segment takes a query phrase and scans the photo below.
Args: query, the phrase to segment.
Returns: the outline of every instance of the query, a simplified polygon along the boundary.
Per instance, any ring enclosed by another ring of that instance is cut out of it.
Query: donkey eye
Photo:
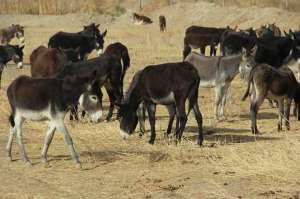
[[[94,95],[89,97],[91,98],[90,99],[94,101],[98,100],[96,99],[98,98]]]

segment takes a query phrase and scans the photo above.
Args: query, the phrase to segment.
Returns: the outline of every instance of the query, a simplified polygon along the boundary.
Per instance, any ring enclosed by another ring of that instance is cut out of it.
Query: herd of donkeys
[[[83,27],[82,31],[76,33],[58,32],[49,39],[48,47],[40,46],[33,51],[30,56],[31,77],[22,75],[11,82],[7,89],[7,95],[11,110],[9,118],[10,130],[8,142],[6,147],[8,159],[12,158],[11,154],[12,144],[15,137],[20,150],[21,157],[26,163],[31,164],[24,147],[22,136],[22,125],[25,120],[43,121],[48,119],[49,125],[45,139],[41,157],[43,161],[47,162],[47,153],[56,129],[63,134],[73,160],[80,166],[79,158],[74,147],[73,141],[65,125],[64,120],[66,113],[70,110],[70,119],[78,120],[78,111],[82,110],[81,117],[88,116],[92,122],[99,122],[102,118],[103,113],[101,88],[104,87],[108,95],[110,103],[109,110],[106,118],[107,122],[112,119],[114,108],[118,108],[116,117],[119,121],[121,137],[125,139],[134,132],[139,122],[142,137],[145,131],[145,113],[147,109],[151,130],[149,143],[154,144],[156,135],[155,128],[155,113],[157,103],[166,106],[169,114],[169,121],[166,134],[170,136],[174,120],[176,115],[175,143],[180,142],[190,111],[194,113],[198,128],[198,135],[197,144],[202,145],[203,141],[203,120],[198,101],[198,95],[199,87],[215,87],[216,96],[214,114],[217,120],[224,117],[224,107],[226,103],[228,90],[232,81],[238,73],[248,83],[243,100],[250,96],[250,108],[251,130],[254,135],[259,133],[256,122],[259,108],[266,98],[271,104],[275,103],[279,111],[278,131],[282,130],[283,124],[289,130],[290,105],[294,102],[294,114],[300,121],[300,87],[294,73],[289,67],[295,63],[300,65],[300,32],[290,30],[282,34],[280,29],[274,24],[263,26],[255,30],[251,28],[244,30],[239,30],[230,27],[222,28],[191,26],[186,29],[184,38],[183,61],[148,66],[136,72],[125,94],[123,90],[123,83],[126,72],[130,65],[130,59],[128,48],[120,42],[113,43],[107,46],[104,51],[104,41],[107,31],[100,32],[99,25],[93,23]],[[0,31],[0,84],[3,69],[9,61],[13,61],[22,69],[24,46],[10,45],[9,42],[16,36],[24,45],[24,27],[14,24]],[[98,50],[98,57],[88,60],[88,55],[94,50]],[[211,49],[211,56],[205,56],[205,50],[208,45]],[[166,20],[164,16],[160,16],[159,20],[166,28]],[[221,56],[216,56],[216,48],[220,43]],[[195,52],[191,49],[200,49],[200,53]]]

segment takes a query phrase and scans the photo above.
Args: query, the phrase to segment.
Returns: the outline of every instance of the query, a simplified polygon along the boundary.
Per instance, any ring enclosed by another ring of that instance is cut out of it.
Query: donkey
[[[160,15],[159,18],[159,24],[160,30],[161,32],[165,32],[166,30],[166,17],[164,15]]]
[[[48,48],[44,46],[40,46],[34,50],[31,54],[30,56],[31,74],[32,77],[36,77],[40,78],[45,77],[50,77],[61,70],[63,66],[67,64],[69,61],[73,62],[77,62],[79,61],[79,57],[78,52],[72,49],[64,50],[63,48],[62,50],[53,48]]]
[[[139,136],[142,137],[145,133],[145,120],[146,106],[144,102],[143,102],[141,103],[140,103],[137,113],[139,123],[140,131]],[[165,105],[167,108],[169,115],[169,122],[166,134],[168,137],[171,133],[173,122],[175,118],[176,112],[176,108],[174,104],[170,104],[172,105]],[[138,81],[143,70],[138,70],[134,75],[131,82],[130,86],[127,91],[127,95],[126,93],[123,100],[125,101],[128,100],[129,94],[134,87],[135,85],[136,87],[137,81]],[[178,125],[178,122],[175,124]]]
[[[247,96],[251,95],[250,109],[251,123],[251,130],[254,135],[259,133],[256,122],[257,118],[257,114],[259,109],[265,98],[276,100],[278,103],[279,116],[278,125],[278,131],[282,131],[282,121],[284,115],[285,121],[285,126],[289,131],[290,127],[289,123],[290,109],[291,103],[293,100],[298,108],[298,120],[300,120],[300,106],[299,108],[300,100],[300,86],[295,77],[292,71],[288,68],[283,68],[277,69],[269,65],[265,64],[256,64],[254,60],[253,56],[244,54],[242,59],[241,68],[245,68],[240,71],[249,72],[251,73],[242,75],[248,79],[248,84],[247,89],[242,99],[244,101],[247,97]],[[250,87],[252,87],[251,94],[250,93]]]
[[[128,52],[128,48],[123,44],[119,42],[118,42],[108,45],[104,52],[104,54],[111,56],[115,56],[119,58],[122,62],[122,68],[121,81],[122,95],[123,93],[123,83],[125,75],[127,70],[130,66],[130,57]]]
[[[209,57],[203,56],[194,52],[190,54],[185,60],[191,64],[197,69],[197,73],[201,80],[200,87],[215,87],[215,108],[214,113],[217,120],[221,117],[224,117],[224,108],[226,101],[227,94],[231,83],[234,78],[239,72],[239,65],[242,58],[241,54],[232,55],[228,56],[217,56]]]
[[[49,47],[53,48],[70,49],[70,48],[75,49],[79,48],[81,61],[82,60],[86,60],[89,54],[95,49],[96,49],[99,56],[102,53],[104,44],[104,37],[106,36],[107,30],[105,32],[101,33],[100,34],[99,28],[98,30],[99,25],[92,24],[88,26],[84,26],[84,30],[76,33],[59,32],[55,34],[49,39],[48,46]]]
[[[114,107],[116,102],[120,103],[123,96],[122,91],[121,77],[122,75],[122,68],[121,61],[119,57],[112,55],[107,54],[109,53],[105,53],[98,57],[88,60],[75,63],[70,63],[63,67],[59,72],[54,75],[54,77],[61,78],[65,78],[73,75],[82,76],[82,75],[86,76],[90,75],[94,71],[96,71],[96,80],[97,80],[93,86],[94,89],[97,90],[97,95],[100,100],[100,106],[102,110],[102,93],[100,89],[103,85],[105,87],[109,97],[110,101],[109,113],[106,118],[107,122],[111,119],[113,112]],[[73,119],[73,115],[77,121],[78,119],[76,108],[71,111],[70,119]]]
[[[91,77],[77,77],[75,76],[64,79],[37,79],[26,76],[20,76],[11,83],[7,91],[8,100],[11,108],[11,115],[9,116],[10,132],[8,142],[6,147],[7,151],[7,156],[11,161],[11,150],[14,137],[16,136],[17,142],[19,146],[21,158],[25,161],[25,163],[31,164],[29,159],[26,153],[22,139],[22,125],[25,120],[41,121],[45,120],[49,120],[49,127],[45,139],[41,157],[44,162],[47,162],[47,153],[56,129],[63,133],[66,142],[69,148],[72,158],[79,167],[80,165],[79,157],[75,151],[72,139],[64,123],[65,116],[68,109],[79,101],[80,106],[88,112],[93,121],[98,121],[100,114],[98,97],[90,91],[91,84],[95,81],[95,71]]]
[[[2,29],[0,29],[0,43],[1,45],[5,45],[9,44],[10,41],[15,37],[17,37],[22,45],[25,41],[24,34],[24,26],[17,24],[16,25],[12,24],[10,27]]]
[[[180,141],[187,121],[187,115],[185,109],[185,103],[188,98],[189,104],[188,114],[192,108],[193,110],[197,121],[199,133],[198,136],[198,144],[202,145],[203,140],[202,125],[202,116],[198,104],[198,90],[200,79],[195,68],[190,64],[186,62],[181,62],[177,63],[168,63],[164,64],[147,66],[146,68],[142,70],[137,79],[131,83],[130,88],[124,101],[119,105],[120,107],[118,114],[120,121],[120,134],[125,139],[131,135],[135,129],[138,121],[137,112],[140,103],[144,102],[147,108],[151,127],[151,135],[149,143],[153,145],[156,137],[155,126],[155,112],[157,104],[168,105],[174,105],[176,109],[178,124],[176,131],[176,143]]]
[[[153,22],[149,17],[135,13],[133,13],[133,20],[135,25],[143,25],[152,24]]]
[[[17,45],[8,45],[4,46],[0,46],[0,89],[1,87],[1,79],[3,70],[6,65],[9,61],[13,60],[16,65],[17,63],[18,68],[22,68],[23,66],[23,52],[24,46],[20,47]]]
[[[186,29],[185,34],[184,40],[183,59],[184,60],[189,53],[194,49],[200,48],[200,53],[204,55],[205,55],[205,50],[206,46],[210,45],[211,50],[210,51],[210,55],[216,55],[216,47],[220,41],[222,34],[226,31],[231,29],[229,27],[225,28],[204,27],[198,26],[191,26]]]

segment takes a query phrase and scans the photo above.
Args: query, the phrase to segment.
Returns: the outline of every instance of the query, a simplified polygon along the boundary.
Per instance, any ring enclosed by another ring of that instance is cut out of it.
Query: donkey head
[[[87,26],[84,26],[83,28],[83,32],[91,36],[92,36],[96,37],[100,35],[100,31],[99,28],[100,24],[95,25],[95,23],[93,23]]]
[[[22,26],[18,24],[14,25],[16,24],[12,24],[12,27],[15,33],[15,35],[23,45],[24,41],[25,43],[24,32],[24,26]]]
[[[17,65],[20,70],[23,66],[23,54],[24,56],[23,50],[25,46],[20,47],[17,45],[9,45],[9,47],[13,49],[12,59],[13,60],[16,65],[17,63]]]
[[[104,46],[104,37],[106,36],[107,32],[107,30],[105,30],[101,35],[101,33],[97,36],[96,37],[96,44],[95,48],[97,51],[98,57],[101,53],[102,54]]]
[[[121,135],[123,139],[127,139],[134,131],[138,123],[138,117],[135,109],[130,106],[130,104],[126,103],[121,103],[123,104],[119,104],[119,109],[117,117],[119,118],[120,126],[120,135]]]
[[[242,59],[239,68],[240,75],[241,79],[247,80],[253,67],[256,65],[254,58],[254,57],[251,52],[243,48],[242,55]]]
[[[102,116],[102,105],[98,96],[97,91],[97,90],[101,88],[96,89],[92,86],[97,84],[96,83],[96,71],[89,77],[80,77],[74,76],[66,78],[66,80],[63,86],[67,91],[70,96],[71,97],[75,96],[79,96],[78,100],[79,106],[82,110],[85,110],[88,114],[93,123],[94,122],[99,122]],[[80,92],[79,95],[75,93]]]

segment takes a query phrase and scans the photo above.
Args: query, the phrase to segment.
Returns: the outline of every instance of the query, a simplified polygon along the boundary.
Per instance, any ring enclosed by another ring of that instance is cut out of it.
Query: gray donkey
[[[209,57],[203,56],[197,53],[191,52],[185,60],[193,65],[197,70],[201,80],[200,83],[200,87],[215,87],[215,95],[216,93],[215,102],[215,118],[219,120],[219,116],[224,117],[224,107],[226,103],[226,97],[231,83],[234,78],[239,72],[239,65],[242,58],[241,54],[237,54],[228,56],[217,56]]]

